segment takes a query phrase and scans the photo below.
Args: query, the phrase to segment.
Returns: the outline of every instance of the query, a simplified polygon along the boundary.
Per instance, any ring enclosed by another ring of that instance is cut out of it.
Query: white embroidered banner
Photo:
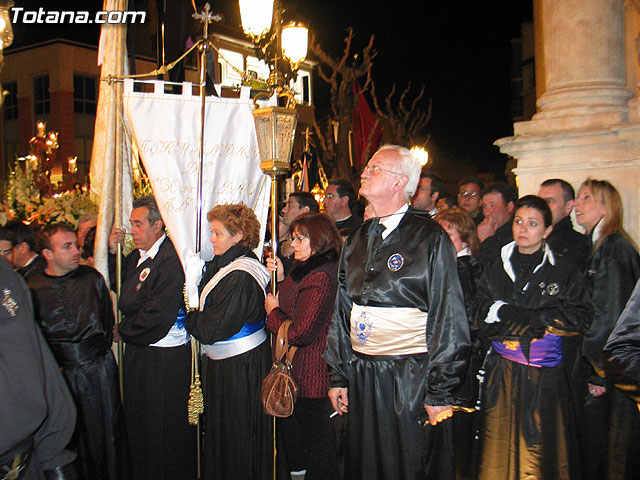
[[[133,92],[133,80],[125,81],[124,106],[128,124],[148,176],[161,213],[184,267],[190,306],[197,306],[197,285],[200,279],[202,260],[195,254],[196,236],[200,117],[201,106],[199,97],[191,95],[192,85],[185,82],[182,95],[164,94],[164,82],[155,82],[155,93]],[[243,87],[240,99],[210,97],[206,98],[201,239],[201,259],[207,261],[213,257],[212,247],[209,241],[210,232],[206,214],[214,205],[243,202],[254,210],[262,226],[265,226],[268,213],[271,179],[259,169],[259,155],[249,90]],[[258,251],[262,250],[263,227]]]

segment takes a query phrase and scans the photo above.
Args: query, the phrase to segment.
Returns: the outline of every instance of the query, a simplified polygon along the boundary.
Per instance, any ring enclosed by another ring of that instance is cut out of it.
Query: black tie
[[[368,251],[371,252],[373,248],[379,245],[382,241],[382,233],[387,229],[383,224],[379,223],[380,218],[376,217],[372,221],[369,228],[368,237]]]

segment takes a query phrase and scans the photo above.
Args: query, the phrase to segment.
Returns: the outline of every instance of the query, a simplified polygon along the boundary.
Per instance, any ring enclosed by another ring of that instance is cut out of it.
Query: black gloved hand
[[[545,325],[539,314],[534,310],[529,308],[516,306],[514,305],[506,304],[499,307],[498,314],[502,325],[501,334],[511,336],[522,336],[529,332],[534,336],[544,331]]]

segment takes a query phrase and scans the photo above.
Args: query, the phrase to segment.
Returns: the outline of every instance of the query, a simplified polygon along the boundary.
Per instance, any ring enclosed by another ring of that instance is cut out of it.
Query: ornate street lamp
[[[281,8],[278,1],[268,0],[240,0],[240,9],[244,32],[251,37],[258,55],[270,65],[271,72],[267,81],[268,86],[267,91],[258,93],[254,98],[254,105],[257,107],[257,100],[264,97],[270,98],[275,94],[278,100],[284,100],[284,106],[275,106],[255,108],[253,112],[261,161],[260,166],[264,173],[271,176],[272,181],[271,194],[271,219],[272,259],[276,258],[278,237],[277,225],[278,221],[278,192],[277,188],[278,176],[285,174],[289,170],[297,119],[294,96],[287,83],[290,76],[295,74],[302,60],[306,57],[308,30],[299,24],[294,24],[282,27]],[[276,293],[276,273],[272,272],[272,294]],[[280,68],[285,65],[290,68],[289,75],[284,74]],[[287,64],[283,64],[282,59],[287,60]]]
[[[278,100],[284,99],[284,106],[274,106],[262,108],[254,108],[253,113],[261,162],[260,166],[264,173],[271,177],[271,255],[275,263],[278,246],[278,178],[289,170],[294,137],[298,119],[295,107],[295,97],[288,87],[289,80],[296,72],[301,62],[306,55],[307,31],[303,32],[305,48],[303,53],[288,41],[302,43],[300,39],[301,33],[300,26],[294,26],[284,34],[281,17],[282,11],[278,1],[270,0],[239,0],[243,27],[246,34],[251,36],[258,57],[266,61],[270,66],[271,70],[267,83],[268,87],[266,92],[261,92],[254,97],[254,107],[257,107],[257,100],[262,97],[270,98],[275,94]],[[274,416],[273,423],[273,478],[276,479],[276,437]],[[271,294],[276,294],[277,279],[275,270],[271,275]],[[282,66],[290,67],[288,71],[281,71]],[[287,63],[278,61],[286,58]]]
[[[0,69],[3,62],[3,49],[11,45],[13,41],[13,32],[9,15],[9,10],[14,4],[12,0],[0,0]],[[0,83],[0,107],[2,107],[4,97],[8,92],[2,90],[2,87]]]

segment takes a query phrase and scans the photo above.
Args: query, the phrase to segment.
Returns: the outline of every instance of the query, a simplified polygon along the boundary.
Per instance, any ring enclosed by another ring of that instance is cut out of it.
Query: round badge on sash
[[[403,267],[404,261],[404,259],[401,254],[398,253],[394,253],[396,254],[391,255],[388,260],[387,265],[390,271],[395,272],[399,270]]]
[[[139,277],[139,281],[141,282],[145,281],[148,276],[150,272],[150,268],[148,267],[144,269],[143,269],[140,274]]]
[[[550,283],[547,287],[547,291],[550,296],[553,296],[558,294],[560,289],[558,284],[556,283]]]

